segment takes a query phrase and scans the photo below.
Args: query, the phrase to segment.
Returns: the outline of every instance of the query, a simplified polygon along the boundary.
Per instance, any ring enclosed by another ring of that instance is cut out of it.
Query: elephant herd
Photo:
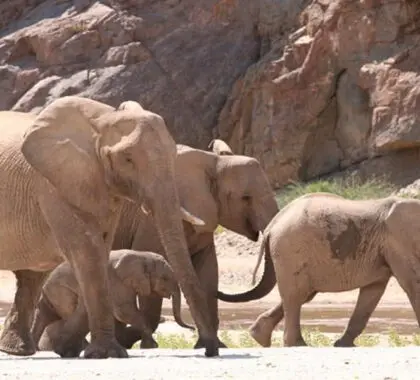
[[[175,143],[161,116],[146,110],[138,102],[126,101],[115,108],[100,102],[77,96],[66,96],[53,101],[38,114],[10,111],[0,111],[0,269],[13,271],[18,282],[14,301],[6,317],[0,340],[0,351],[16,355],[32,355],[40,346],[49,347],[62,356],[78,356],[83,349],[85,358],[127,357],[127,349],[140,339],[144,348],[157,347],[152,335],[160,322],[163,298],[172,297],[174,317],[181,326],[191,328],[180,317],[180,288],[185,297],[198,333],[195,348],[205,348],[205,356],[218,356],[220,347],[227,347],[218,338],[218,299],[230,302],[246,302],[262,298],[278,285],[282,302],[259,316],[251,328],[251,336],[264,347],[270,346],[272,330],[285,318],[284,341],[286,346],[305,344],[300,331],[300,308],[319,292],[337,292],[360,288],[359,298],[343,337],[336,342],[336,346],[351,346],[364,327],[382,295],[391,275],[395,276],[409,298],[418,319],[420,315],[419,258],[420,238],[416,230],[420,201],[393,197],[367,201],[351,201],[330,194],[316,193],[301,197],[280,210],[264,170],[255,158],[233,154],[228,145],[220,140],[213,140],[206,151]],[[258,284],[242,294],[226,294],[218,290],[218,266],[213,233],[219,224],[256,242],[261,232],[264,236],[257,267],[264,256],[264,272]],[[138,296],[141,304],[141,314],[136,306]],[[90,344],[84,339],[90,331]]]

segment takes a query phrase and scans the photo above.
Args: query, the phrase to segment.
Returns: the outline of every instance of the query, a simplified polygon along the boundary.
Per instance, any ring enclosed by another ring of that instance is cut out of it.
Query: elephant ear
[[[28,163],[52,184],[63,198],[73,205],[88,212],[93,207],[106,200],[106,189],[95,150],[95,143],[100,133],[94,126],[94,120],[106,113],[112,112],[114,108],[96,101],[75,96],[67,96],[54,101],[45,108],[37,117],[25,134],[21,150]]]
[[[110,259],[113,263],[112,265],[117,276],[125,286],[135,290],[136,294],[140,296],[149,296],[152,291],[151,279],[150,274],[147,268],[146,261],[133,254],[126,253],[122,250],[120,251],[112,251],[110,255]]]
[[[217,160],[217,156],[212,153],[178,144],[177,147],[176,172],[177,184],[181,205],[190,213],[204,222],[203,226],[197,225],[193,225],[194,230],[213,232],[216,228],[218,223],[218,210],[215,185],[217,181],[215,177],[215,171]]]
[[[418,232],[420,229],[420,218],[418,217],[420,213],[420,201],[416,199],[398,199],[393,204],[385,218],[385,222],[387,229],[387,236],[396,252],[410,252],[415,253],[420,252],[420,235]],[[404,261],[409,262],[412,258],[412,256],[408,254],[404,256]],[[412,266],[416,267],[417,263],[412,262]]]

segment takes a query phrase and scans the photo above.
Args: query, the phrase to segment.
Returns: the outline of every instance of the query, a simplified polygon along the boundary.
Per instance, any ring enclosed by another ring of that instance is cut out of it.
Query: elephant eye
[[[251,196],[249,195],[243,195],[242,198],[242,200],[247,202],[251,201]]]
[[[131,165],[133,164],[133,160],[131,156],[128,154],[124,154],[122,158],[124,162]]]

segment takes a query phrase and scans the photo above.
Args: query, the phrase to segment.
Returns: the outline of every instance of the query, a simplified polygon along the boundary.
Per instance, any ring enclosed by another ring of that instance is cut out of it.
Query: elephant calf
[[[110,252],[108,269],[113,310],[116,326],[116,334],[118,339],[118,328],[125,328],[126,323],[141,331],[141,348],[154,348],[158,346],[152,336],[152,332],[144,318],[143,312],[137,308],[137,297],[143,297],[153,295],[168,298],[172,297],[173,313],[176,322],[183,328],[195,329],[183,321],[181,317],[181,296],[180,289],[170,265],[162,256],[152,252],[121,249]],[[54,269],[44,283],[36,309],[32,329],[32,333],[35,343],[40,350],[52,350],[64,357],[77,357],[87,344],[85,337],[89,331],[87,314],[75,275],[68,262],[64,262]],[[71,342],[62,342],[62,336],[71,336]]]
[[[270,347],[272,331],[284,316],[284,346],[306,345],[301,334],[300,323],[300,314],[302,305],[312,300],[318,292],[340,292],[360,288],[358,299],[355,308],[343,336],[333,344],[337,347],[354,346],[354,340],[360,335],[381,298],[392,275],[394,276],[407,295],[416,315],[417,321],[420,321],[420,200],[393,197],[367,200],[349,200],[332,194],[320,193],[313,193],[298,198],[279,211],[264,231],[262,246],[256,270],[265,251],[264,273],[259,283],[252,289],[242,294],[230,295],[220,292],[220,299],[230,302],[245,302],[261,298],[270,292],[277,282],[282,302],[260,315],[250,329],[254,339],[263,346]]]

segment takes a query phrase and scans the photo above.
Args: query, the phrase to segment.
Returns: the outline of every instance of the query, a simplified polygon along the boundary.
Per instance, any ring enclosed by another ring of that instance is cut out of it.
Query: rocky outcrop
[[[205,149],[213,138],[219,137],[227,141],[235,152],[255,156],[262,162],[274,187],[280,187],[291,180],[305,180],[342,170],[357,171],[361,177],[386,173],[393,182],[405,185],[419,177],[420,117],[420,4],[412,0],[129,0],[11,0],[0,6],[0,108],[36,112],[54,99],[64,95],[77,94],[115,105],[127,99],[140,101],[144,106],[162,115],[178,142]]]
[[[275,46],[255,64],[250,67],[244,77],[237,81],[220,115],[216,134],[229,142],[234,151],[256,156],[263,162],[273,184],[278,188],[291,180],[304,180],[350,167],[362,162],[361,175],[388,174],[392,180],[407,182],[419,177],[417,149],[420,145],[420,75],[420,12],[420,4],[414,1],[318,0],[311,3],[300,15],[300,28],[288,35],[288,42],[280,55]],[[402,179],[401,170],[411,169]]]
[[[244,1],[241,5],[227,1],[168,0],[164,1],[115,1],[12,0],[7,2],[7,10],[0,24],[3,28],[0,35],[0,86],[2,93],[0,100],[0,109],[8,109],[38,112],[46,104],[63,95],[77,94],[116,105],[127,99],[140,101],[144,106],[162,115],[178,141],[205,148],[212,138],[212,129],[216,124],[218,115],[233,84],[260,55],[260,38],[255,29],[257,16],[252,2]]]

